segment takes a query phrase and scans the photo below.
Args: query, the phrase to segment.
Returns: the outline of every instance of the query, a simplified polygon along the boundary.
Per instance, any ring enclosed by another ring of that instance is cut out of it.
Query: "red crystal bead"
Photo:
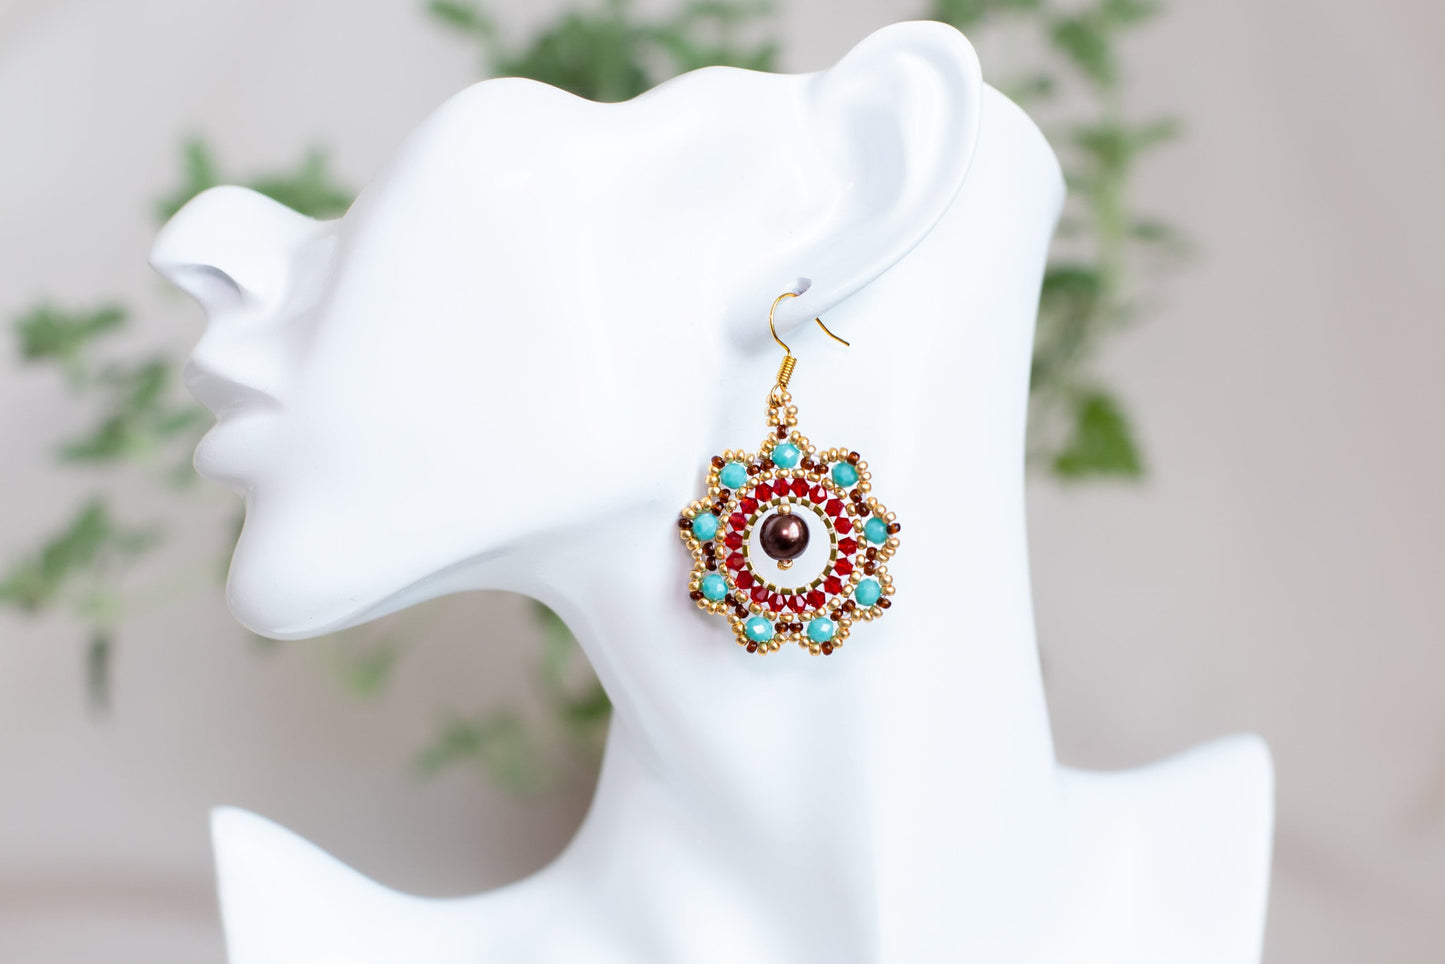
[[[789,598],[789,608],[796,613],[802,613],[807,607],[804,596],[800,594],[795,594]]]
[[[835,519],[834,524],[836,530],[841,534],[847,534],[852,532],[854,528],[853,523],[844,516],[840,516]]]
[[[844,538],[839,541],[838,546],[838,550],[845,555],[852,555],[857,551],[858,545],[855,539],[849,538]],[[727,542],[732,547],[732,541]],[[727,537],[730,541],[732,536]]]
[[[743,569],[746,563],[744,556],[740,553],[734,553],[727,558],[726,563],[727,568],[735,572]]]
[[[834,498],[828,501],[825,508],[828,514],[835,517],[840,516],[844,511],[844,503],[839,499]]]
[[[750,515],[758,510],[758,499],[749,497],[740,500],[739,507],[742,512]]]
[[[756,496],[759,501],[770,501],[773,497],[773,488],[767,483],[763,483],[757,487]]]
[[[774,612],[782,611],[785,599],[780,593],[773,593],[767,603],[769,609]]]
[[[740,532],[734,531],[728,533],[725,538],[725,542],[728,547],[732,549],[740,549],[743,544],[743,537]]]
[[[840,575],[846,576],[852,573],[854,566],[846,559],[841,558],[836,561],[833,569]],[[728,564],[731,565],[731,559]]]
[[[816,504],[822,504],[827,500],[828,492],[826,488],[820,484],[813,486],[809,493],[810,499]]]
[[[745,569],[737,572],[734,580],[738,588],[747,590],[752,587],[755,581],[751,572]]]
[[[770,591],[764,585],[756,585],[751,589],[750,596],[751,600],[756,603],[763,603],[767,601],[770,595]]]
[[[741,530],[745,528],[747,524],[747,518],[742,512],[735,512],[729,518],[730,527],[736,530]]]
[[[815,609],[820,608],[826,603],[826,595],[820,590],[815,589],[809,591],[806,598],[808,606]]]
[[[841,580],[835,576],[827,576],[824,582],[824,588],[827,593],[835,595],[840,594],[843,588]]]

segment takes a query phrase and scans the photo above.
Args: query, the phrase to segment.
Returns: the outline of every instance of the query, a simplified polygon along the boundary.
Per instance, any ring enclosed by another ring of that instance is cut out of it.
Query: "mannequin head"
[[[187,385],[219,418],[196,452],[198,471],[245,494],[248,518],[232,564],[228,596],[236,617],[256,632],[284,639],[328,632],[455,588],[445,575],[483,559],[496,562],[548,535],[584,529],[607,515],[655,506],[664,522],[691,493],[704,459],[722,443],[755,440],[763,394],[776,362],[766,323],[767,306],[784,289],[804,292],[778,309],[783,337],[873,282],[926,235],[957,194],[972,155],[982,86],[974,53],[959,33],[937,24],[904,24],[879,31],[824,74],[785,77],[717,67],[689,74],[628,103],[600,106],[526,80],[485,81],[454,96],[411,134],[343,219],[317,223],[243,188],[216,188],[196,198],[165,227],[152,252],[155,267],[202,302],[209,324],[187,367]]]

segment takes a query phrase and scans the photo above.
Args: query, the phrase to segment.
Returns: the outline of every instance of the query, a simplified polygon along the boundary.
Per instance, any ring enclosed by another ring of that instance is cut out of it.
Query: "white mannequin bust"
[[[186,381],[220,421],[196,451],[199,471],[244,493],[248,512],[227,589],[237,619],[266,636],[301,639],[353,625],[448,592],[508,588],[546,601],[574,630],[616,707],[596,799],[576,839],[554,863],[528,879],[473,899],[423,900],[388,891],[257,816],[220,810],[215,829],[231,964],[538,962],[818,962],[1035,961],[1245,964],[1259,958],[1269,866],[1272,794],[1268,753],[1255,737],[1234,738],[1141,771],[1097,776],[1060,768],[1054,758],[1032,626],[1023,508],[1023,443],[1033,320],[1043,265],[1064,192],[1056,158],[1020,109],[983,84],[972,47],[952,28],[915,22],[882,29],[823,74],[787,77],[718,68],[691,73],[626,104],[596,105],[529,81],[496,79],[462,91],[423,122],[342,220],[317,223],[241,188],[215,188],[192,201],[160,234],[152,263],[202,302],[210,319]],[[698,612],[687,593],[691,559],[676,537],[677,511],[699,495],[709,458],[727,448],[756,448],[779,355],[766,326],[768,304],[785,289],[802,293],[778,307],[779,329],[800,359],[792,387],[803,430],[821,445],[854,447],[869,460],[877,493],[906,525],[892,569],[899,592],[886,619],[857,626],[845,651],[820,659],[792,647],[763,660],[738,649],[724,620]],[[810,323],[817,313],[854,347],[835,346]]]

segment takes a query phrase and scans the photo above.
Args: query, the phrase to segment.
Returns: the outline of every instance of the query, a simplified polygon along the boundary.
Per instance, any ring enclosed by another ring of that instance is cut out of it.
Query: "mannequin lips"
[[[203,405],[221,420],[259,410],[280,408],[279,400],[267,393],[221,374],[191,358],[184,366],[182,376],[188,391]]]
[[[267,424],[274,420],[264,416],[280,413],[280,402],[265,392],[227,377],[207,368],[192,357],[183,368],[183,379],[189,392],[217,417],[217,422],[198,443],[193,462],[198,474],[243,494],[251,488],[262,464]]]

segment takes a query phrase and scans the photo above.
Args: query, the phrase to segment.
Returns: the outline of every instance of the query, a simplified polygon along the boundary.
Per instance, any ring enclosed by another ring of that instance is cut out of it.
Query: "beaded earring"
[[[797,294],[787,291],[775,299],[767,315],[772,336],[785,353],[766,405],[770,433],[755,452],[728,450],[712,457],[706,477],[707,496],[686,506],[676,523],[681,537],[694,558],[688,592],[701,610],[727,618],[738,644],[751,653],[776,653],[785,642],[794,642],[813,654],[830,655],[842,646],[855,622],[879,619],[891,606],[895,589],[886,563],[898,550],[900,525],[891,511],[871,495],[871,473],[857,452],[838,447],[819,451],[797,428],[797,411],[787,388],[797,360],[775,331],[774,316],[778,303]],[[828,335],[845,346],[849,344],[815,319]]]

